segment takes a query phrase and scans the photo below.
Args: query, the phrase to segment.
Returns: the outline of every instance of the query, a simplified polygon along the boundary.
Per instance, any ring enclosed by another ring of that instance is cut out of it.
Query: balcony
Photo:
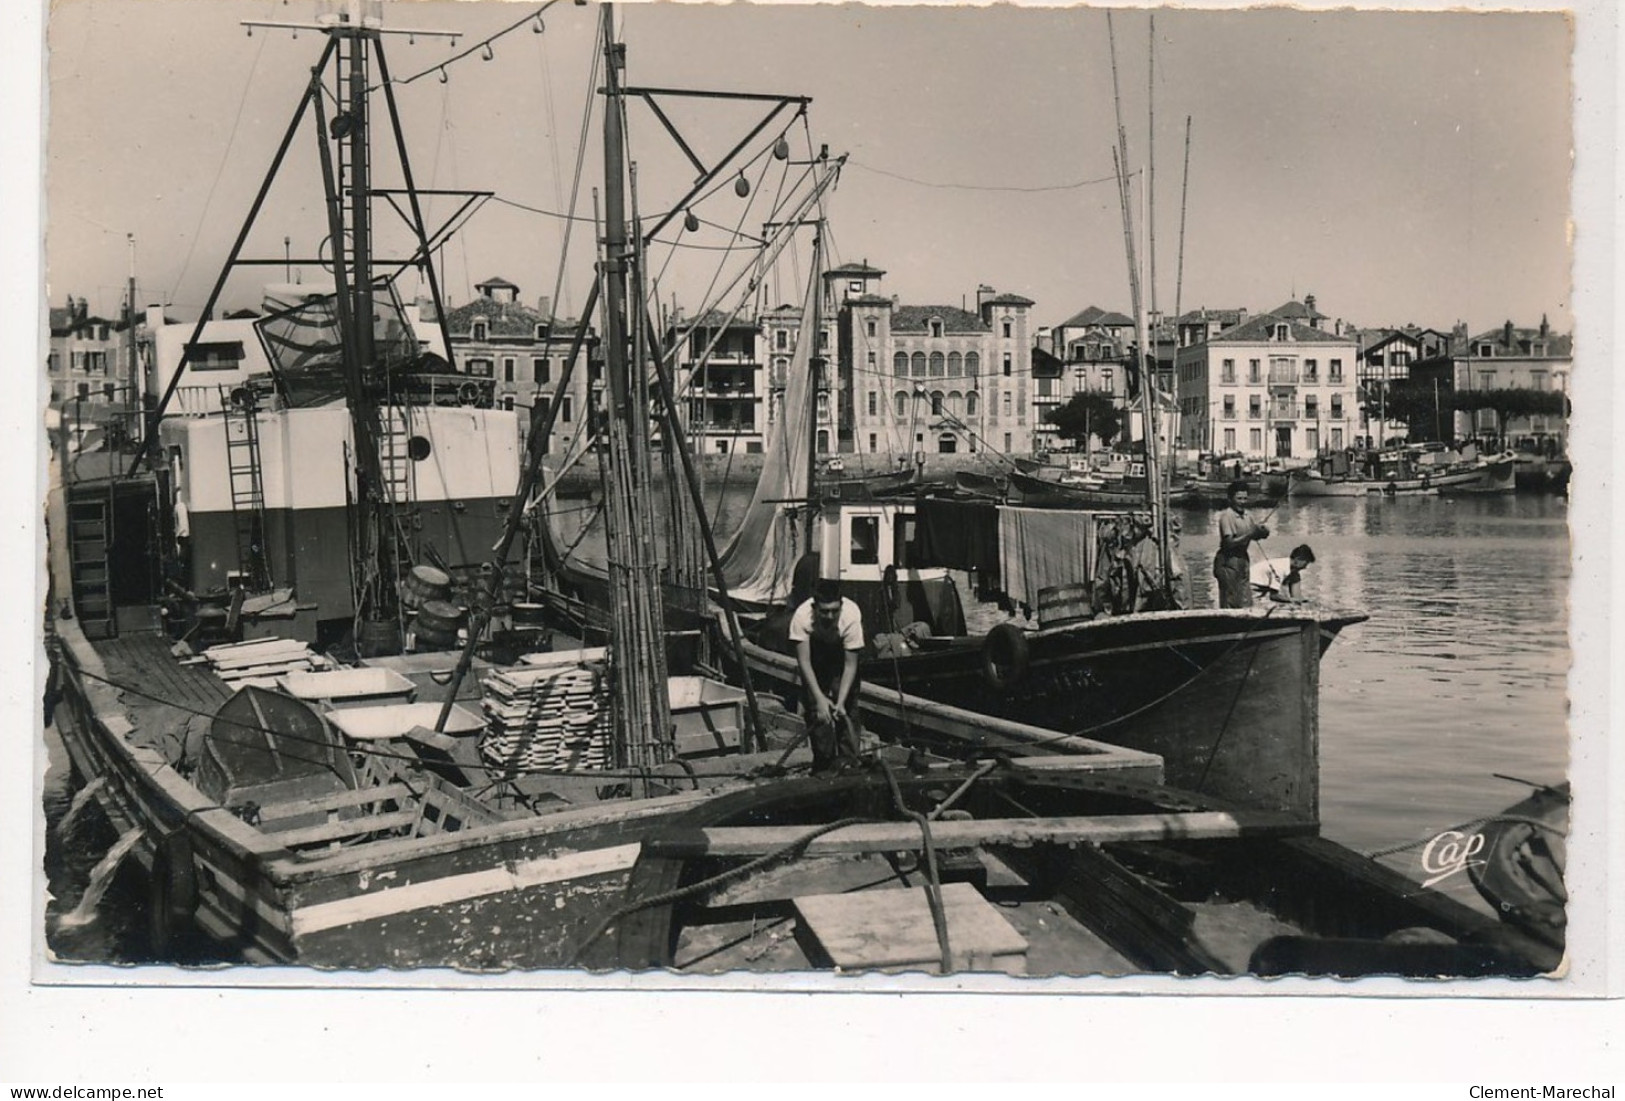
[[[1302,408],[1295,402],[1272,402],[1267,407],[1269,419],[1273,421],[1296,420],[1301,419],[1304,415]]]
[[[1270,385],[1296,385],[1300,380],[1299,372],[1296,367],[1283,367],[1271,366],[1268,373],[1268,377]],[[1312,375],[1306,377],[1312,380]]]

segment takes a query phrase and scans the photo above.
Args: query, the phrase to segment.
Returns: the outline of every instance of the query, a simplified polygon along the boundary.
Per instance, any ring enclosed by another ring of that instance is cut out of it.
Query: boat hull
[[[1342,628],[1365,617],[1320,618],[1269,610],[1152,613],[1105,619],[1023,634],[1020,670],[990,669],[991,635],[927,642],[927,648],[909,655],[874,659],[862,665],[865,681],[976,713],[1102,741],[1162,757],[1168,784],[1260,807],[1318,814],[1318,678],[1320,654]],[[796,672],[789,660],[766,661],[759,648],[751,651],[751,673],[787,693],[795,692]]]

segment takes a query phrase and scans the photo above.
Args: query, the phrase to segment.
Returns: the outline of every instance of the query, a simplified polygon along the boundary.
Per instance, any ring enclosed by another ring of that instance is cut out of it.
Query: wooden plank
[[[1254,837],[1288,837],[1314,834],[1316,826],[1286,813],[1209,811],[1183,813],[936,821],[931,828],[934,844],[947,849],[990,845],[1071,844],[1075,843]],[[810,825],[761,827],[717,827],[671,832],[649,839],[650,852],[671,856],[754,856],[790,843],[810,832]],[[820,836],[804,846],[807,854],[918,851],[924,846],[918,826],[908,822],[854,824]]]
[[[277,841],[287,847],[339,839],[357,835],[394,829],[413,824],[418,818],[418,808],[386,814],[347,819],[299,829],[283,831],[269,831]]]
[[[834,965],[845,970],[919,966],[941,969],[941,953],[925,887],[804,896],[792,900],[803,932]],[[940,888],[953,969],[996,969],[1022,971],[1027,940],[968,883],[949,883]]]
[[[347,807],[392,800],[400,800],[413,794],[411,790],[405,783],[395,783],[387,785],[343,791],[304,800],[261,804],[259,815],[262,823]]]

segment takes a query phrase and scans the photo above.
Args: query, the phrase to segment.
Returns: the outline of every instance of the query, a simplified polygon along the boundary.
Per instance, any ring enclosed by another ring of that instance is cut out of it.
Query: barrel
[[[1056,627],[1091,620],[1094,615],[1091,586],[1085,583],[1039,589],[1037,607],[1039,626],[1043,628]]]
[[[399,620],[392,618],[386,619],[366,620],[362,622],[357,640],[357,652],[360,657],[377,657],[399,654],[402,650],[402,640]]]
[[[418,565],[411,570],[402,583],[401,590],[402,602],[408,609],[415,609],[430,601],[445,601],[450,594],[451,578],[447,573],[429,565]]]
[[[464,609],[445,601],[430,600],[424,602],[418,610],[417,619],[417,629],[420,633],[425,629],[438,633],[450,632],[454,635],[463,622],[466,613]]]
[[[456,629],[440,630],[425,625],[420,617],[414,628],[414,649],[420,651],[449,650],[458,648],[458,633]]]

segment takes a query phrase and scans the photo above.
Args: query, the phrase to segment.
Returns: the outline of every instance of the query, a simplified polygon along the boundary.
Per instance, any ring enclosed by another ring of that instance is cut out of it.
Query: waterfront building
[[[711,311],[694,321],[675,320],[666,336],[667,347],[678,341],[674,387],[691,444],[697,453],[727,454],[731,452],[760,453],[763,449],[770,402],[762,347],[776,336],[764,338],[764,329],[755,318],[741,315],[730,318],[721,312]],[[781,396],[784,369],[778,373]]]
[[[1061,439],[1046,418],[1051,411],[1069,402],[1075,394],[1089,392],[1104,394],[1120,409],[1128,405],[1127,369],[1125,365],[1135,339],[1135,323],[1126,315],[1091,305],[1054,327],[1034,352],[1034,448],[1046,450],[1067,450],[1074,444]]]
[[[1000,294],[985,285],[978,288],[976,311],[945,305],[907,305],[878,291],[884,272],[860,263],[826,272],[826,312],[836,316],[835,370],[831,380],[833,437],[818,437],[838,451],[903,456],[923,452],[942,453],[996,451],[1026,453],[1033,449],[1031,300],[1016,294]]]
[[[1390,437],[1408,435],[1408,427],[1403,420],[1387,417],[1386,400],[1394,385],[1409,383],[1441,383],[1446,392],[1452,384],[1447,372],[1443,375],[1424,366],[1447,354],[1452,340],[1451,334],[1435,329],[1408,325],[1397,328],[1357,330],[1353,334],[1360,348],[1356,380],[1360,419],[1357,444],[1381,447]],[[1445,419],[1442,415],[1432,434],[1435,439],[1447,434]]]
[[[1180,318],[1180,335],[1201,338],[1181,345],[1176,358],[1179,423],[1175,436],[1180,447],[1241,455],[1250,458],[1308,458],[1324,448],[1339,449],[1352,445],[1357,420],[1354,366],[1359,348],[1352,336],[1321,328],[1325,317],[1317,313],[1311,299],[1303,303],[1289,302],[1278,310],[1249,318],[1214,333],[1210,317]]]
[[[1451,351],[1450,370],[1456,391],[1522,389],[1568,393],[1572,366],[1572,335],[1553,332],[1545,315],[1537,328],[1515,327],[1510,319],[1500,327],[1465,338],[1466,326],[1461,326]],[[1471,413],[1461,412],[1454,414],[1454,432],[1460,438],[1500,437],[1499,442],[1531,440],[1550,444],[1560,451],[1566,449],[1567,435],[1566,417],[1552,413],[1510,417],[1507,423],[1498,427],[1494,411],[1483,409]]]
[[[550,297],[542,296],[534,309],[519,300],[520,287],[498,276],[475,285],[476,295],[469,303],[447,309],[444,327],[451,347],[447,359],[454,371],[492,381],[495,406],[529,412],[529,418],[520,418],[521,440],[528,434],[528,422],[544,417],[553,402],[560,405],[547,450],[551,453],[569,453],[587,445],[588,410],[599,405],[604,383],[596,333],[590,330],[576,361],[568,387],[561,391],[560,383],[579,322],[554,317]],[[430,317],[420,323],[421,334],[439,334]]]
[[[90,314],[86,300],[70,296],[65,307],[49,308],[49,344],[46,366],[50,405],[60,406],[76,402],[85,410],[113,404],[123,404],[133,383],[130,331],[127,320],[116,321]]]

